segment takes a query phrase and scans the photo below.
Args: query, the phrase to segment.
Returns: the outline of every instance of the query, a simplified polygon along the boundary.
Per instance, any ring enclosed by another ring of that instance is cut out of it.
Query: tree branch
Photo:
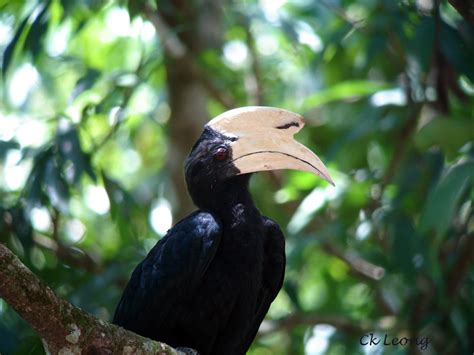
[[[74,266],[79,267],[91,273],[96,273],[102,269],[102,265],[96,261],[93,257],[81,249],[70,246],[63,245],[61,242],[38,234],[33,234],[33,240],[37,246],[50,251],[54,253],[59,259],[67,264]]]
[[[309,326],[314,326],[318,324],[327,324],[333,326],[339,330],[359,337],[375,328],[368,323],[359,320],[355,321],[336,315],[327,315],[299,313],[296,313],[286,317],[274,321],[266,320],[263,322],[258,332],[258,336],[260,337],[279,330],[288,331],[298,326],[304,325]]]
[[[46,353],[89,354],[180,354],[168,345],[145,338],[112,324],[107,323],[97,319],[73,305],[60,298],[45,284],[40,280],[4,245],[0,243],[0,296],[24,319],[36,330],[43,340]]]
[[[374,281],[372,280],[378,281],[384,277],[385,273],[385,269],[377,265],[371,263],[359,256],[354,253],[346,253],[338,248],[337,246],[329,242],[323,242],[323,249],[328,253],[332,255],[337,257],[346,263],[350,268],[352,273],[356,276],[360,278],[364,281]]]
[[[320,0],[321,4],[323,5],[344,21],[351,25],[354,29],[358,29],[360,30],[363,26],[364,20],[356,20],[350,17],[346,12],[346,11],[339,7],[335,4],[325,0]]]
[[[458,12],[458,13],[462,15],[466,21],[467,21],[472,25],[474,25],[474,1],[470,0],[449,0],[449,2]]]

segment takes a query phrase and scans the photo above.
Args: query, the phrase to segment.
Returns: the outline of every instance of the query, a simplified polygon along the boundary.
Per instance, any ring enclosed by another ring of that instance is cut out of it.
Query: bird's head
[[[198,207],[207,208],[206,201],[210,199],[217,194],[223,193],[232,182],[246,186],[250,173],[268,170],[293,169],[306,171],[319,176],[333,185],[334,184],[326,168],[319,158],[308,148],[296,141],[293,137],[304,125],[303,117],[295,113],[283,109],[268,107],[244,107],[228,111],[216,117],[205,126],[202,134],[193,147],[185,163],[185,176],[188,189],[193,200]]]

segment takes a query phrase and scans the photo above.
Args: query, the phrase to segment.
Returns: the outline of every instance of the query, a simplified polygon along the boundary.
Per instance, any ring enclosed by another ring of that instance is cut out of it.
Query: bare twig
[[[35,329],[42,338],[46,353],[59,354],[179,354],[176,350],[163,343],[159,343],[142,337],[117,326],[98,320],[87,313],[60,298],[45,284],[40,280],[4,245],[0,243],[0,296],[24,319]]]
[[[36,234],[33,236],[33,240],[37,246],[50,251],[54,253],[60,260],[70,265],[79,267],[91,273],[94,273],[100,271],[101,267],[92,257],[81,249],[63,245],[63,244],[56,240],[40,235]]]
[[[274,321],[266,320],[262,323],[258,332],[258,337],[261,337],[279,330],[287,332],[299,326],[314,326],[318,324],[326,324],[331,325],[339,330],[353,335],[360,336],[375,328],[367,322],[361,321],[360,320],[354,321],[338,315],[327,315],[299,313],[296,313],[286,317]]]
[[[352,254],[346,253],[341,250],[335,245],[329,242],[324,242],[323,245],[324,250],[330,254],[336,256],[347,264],[355,275],[365,280],[376,281],[380,280],[385,274],[385,269],[379,266],[373,264],[367,261],[356,254]]]
[[[335,14],[344,21],[351,25],[354,29],[360,29],[364,26],[363,25],[364,20],[355,20],[350,17],[346,12],[346,11],[335,4],[325,0],[320,0],[321,3],[327,8]]]
[[[53,216],[52,215],[53,231],[51,237],[48,237],[33,233],[32,239],[36,246],[51,251],[61,260],[68,264],[79,267],[92,273],[100,271],[101,266],[91,256],[81,249],[63,245],[60,240],[59,235],[59,221],[60,215],[58,210],[54,209]],[[12,219],[6,219],[4,227],[7,233],[12,233],[13,229]]]

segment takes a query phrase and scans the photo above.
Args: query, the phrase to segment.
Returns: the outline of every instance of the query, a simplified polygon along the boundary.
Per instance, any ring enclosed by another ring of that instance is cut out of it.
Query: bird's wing
[[[173,310],[173,305],[186,295],[191,295],[203,276],[214,257],[221,238],[222,228],[220,223],[211,213],[199,211],[192,214],[175,225],[152,249],[147,256],[135,269],[118,305],[114,316],[113,323],[146,336],[151,327],[156,330],[162,323],[166,322],[167,314]]]
[[[271,304],[278,294],[282,286],[285,269],[285,241],[284,236],[278,224],[267,217],[263,217],[266,231],[264,251],[264,263],[263,270],[262,287],[258,297],[257,309],[251,325],[243,342],[242,353],[246,352],[252,343],[265,316]]]

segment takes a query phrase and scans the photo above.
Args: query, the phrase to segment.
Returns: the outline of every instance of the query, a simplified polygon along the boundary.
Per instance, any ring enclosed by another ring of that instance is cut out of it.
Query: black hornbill
[[[282,286],[285,266],[284,236],[278,224],[259,213],[247,188],[251,173],[264,170],[295,169],[312,172],[333,184],[325,166],[315,154],[292,138],[304,126],[302,116],[282,109],[267,107],[243,107],[223,113],[208,123],[185,162],[185,177],[189,193],[198,210],[177,223],[151,250],[145,259],[136,267],[117,307],[113,322],[138,334],[179,347],[196,349],[200,354],[244,354],[250,346],[272,302]]]

